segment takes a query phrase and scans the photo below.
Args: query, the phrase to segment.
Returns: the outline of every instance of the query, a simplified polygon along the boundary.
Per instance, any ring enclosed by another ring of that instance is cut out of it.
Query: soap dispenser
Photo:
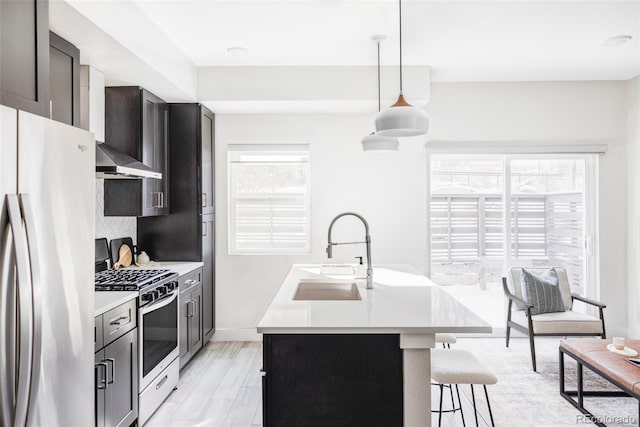
[[[366,272],[365,268],[363,264],[363,257],[361,256],[354,257],[359,261],[357,265],[356,263],[355,270],[355,277],[358,279],[362,279],[366,278]]]

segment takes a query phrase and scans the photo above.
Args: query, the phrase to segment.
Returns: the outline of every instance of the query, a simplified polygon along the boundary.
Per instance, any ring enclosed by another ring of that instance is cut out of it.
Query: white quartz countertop
[[[131,300],[136,298],[138,296],[138,292],[134,291],[96,291],[94,301],[95,301],[94,316],[98,316]]]
[[[488,333],[492,331],[491,326],[454,298],[445,292],[424,276],[385,268],[373,268],[374,290],[366,290],[364,280],[357,281],[362,300],[348,301],[297,301],[293,300],[300,279],[354,279],[348,276],[322,276],[318,265],[305,265],[297,264],[292,267],[259,323],[257,329],[261,333],[392,333],[427,334],[443,332],[456,333]]]
[[[134,269],[168,269],[177,272],[181,276],[203,266],[203,262],[190,262],[168,261],[154,261],[151,265],[147,266],[139,266],[133,265],[127,268]]]

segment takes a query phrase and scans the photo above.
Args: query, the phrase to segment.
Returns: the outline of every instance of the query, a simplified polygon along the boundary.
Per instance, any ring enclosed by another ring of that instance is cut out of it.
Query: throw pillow
[[[523,268],[521,275],[521,283],[524,300],[534,306],[531,309],[531,315],[535,314],[555,312],[564,312],[565,308],[559,284],[558,276],[555,267],[541,274],[535,274]]]

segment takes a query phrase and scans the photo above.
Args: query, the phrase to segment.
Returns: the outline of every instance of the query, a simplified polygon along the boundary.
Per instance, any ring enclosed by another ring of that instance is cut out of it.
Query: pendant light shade
[[[386,110],[378,113],[375,118],[375,126],[377,135],[389,137],[403,137],[418,136],[426,134],[428,130],[428,116],[424,110],[411,106],[404,98],[402,90],[403,77],[402,70],[402,5],[401,0],[398,0],[399,10],[399,43],[400,93],[396,103]]]
[[[399,142],[397,138],[393,137],[386,137],[373,133],[372,134],[365,136],[362,141],[362,147],[363,151],[398,151],[399,146]]]
[[[428,117],[425,111],[412,106],[405,101],[401,93],[397,102],[388,109],[378,113],[375,118],[375,126],[377,135],[388,137],[407,137],[423,135],[427,133],[428,129]]]

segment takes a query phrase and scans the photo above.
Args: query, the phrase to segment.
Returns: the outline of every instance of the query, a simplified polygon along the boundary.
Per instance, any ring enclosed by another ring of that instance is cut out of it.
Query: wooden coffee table
[[[633,365],[625,360],[627,357],[611,352],[607,349],[607,345],[611,344],[611,340],[591,339],[570,339],[561,341],[559,351],[559,371],[560,395],[599,426],[606,426],[584,407],[584,396],[609,397],[631,397],[637,399],[639,403],[639,420],[640,418],[640,368]],[[584,366],[618,387],[622,391],[585,391],[583,383],[583,370]],[[577,362],[577,390],[565,390],[565,381],[564,358],[565,354]],[[640,340],[627,340],[627,346],[640,352]]]

